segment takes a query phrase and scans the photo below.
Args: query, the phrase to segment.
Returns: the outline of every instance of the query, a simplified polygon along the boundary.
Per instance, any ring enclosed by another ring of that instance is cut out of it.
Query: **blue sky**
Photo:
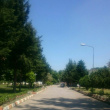
[[[37,31],[39,36],[42,36],[42,40],[43,53],[46,57],[47,61],[54,70],[60,70],[64,69],[70,58],[71,59],[77,62],[80,60],[84,61],[87,68],[88,69],[92,68],[93,61],[93,57],[92,55],[93,53],[92,48],[85,46],[80,46],[80,43],[85,43],[85,44],[93,46],[95,50],[94,62],[94,66],[97,67],[102,67],[106,65],[109,60],[110,62],[110,0],[30,0],[31,7],[30,10],[29,19],[32,20],[32,23],[34,27]]]

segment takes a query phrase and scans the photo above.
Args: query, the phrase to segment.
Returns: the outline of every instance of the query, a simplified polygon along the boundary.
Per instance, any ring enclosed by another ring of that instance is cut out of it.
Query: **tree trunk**
[[[22,75],[20,73],[20,83],[19,88],[19,92],[21,92],[21,87]]]
[[[14,81],[13,88],[13,92],[16,93],[16,87],[17,75],[16,71],[17,73],[17,71],[15,69],[14,74]]]

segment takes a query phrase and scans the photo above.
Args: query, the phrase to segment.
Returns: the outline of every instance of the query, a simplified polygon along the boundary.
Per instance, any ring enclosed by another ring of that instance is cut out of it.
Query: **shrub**
[[[93,94],[95,91],[95,89],[94,88],[90,88],[91,93]]]
[[[52,85],[53,83],[49,81],[47,81],[46,84],[48,85]]]
[[[99,95],[104,95],[104,90],[102,88],[99,92]]]
[[[90,84],[90,79],[88,75],[86,75],[80,79],[79,82],[80,85],[86,88],[87,91],[88,89],[91,85],[90,86],[91,82]]]
[[[7,103],[16,99],[16,98],[20,98],[27,94],[27,91],[25,91],[20,93],[8,95],[5,95],[7,94],[0,96],[0,105]]]

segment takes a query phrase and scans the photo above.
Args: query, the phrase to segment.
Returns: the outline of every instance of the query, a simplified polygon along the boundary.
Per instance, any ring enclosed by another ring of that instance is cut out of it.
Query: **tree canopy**
[[[5,79],[9,80],[5,77],[11,74],[14,82],[14,87],[13,89],[15,93],[16,91],[16,82],[21,82],[22,80],[26,81],[26,73],[33,71],[33,72],[38,74],[38,76],[41,80],[45,80],[45,77],[50,70],[50,67],[45,58],[42,52],[43,52],[43,50],[41,44],[41,37],[37,35],[37,32],[32,25],[32,24],[28,19],[30,5],[28,0],[0,0],[0,68],[0,76],[3,76]],[[36,78],[37,80],[37,75]]]
[[[87,70],[83,61],[81,59],[77,64],[74,60],[74,63],[73,61],[69,59],[69,61],[67,65],[66,66],[65,70],[62,72],[61,73],[61,81],[67,82],[68,85],[75,84],[73,83],[78,83],[80,78],[86,75],[87,75]]]

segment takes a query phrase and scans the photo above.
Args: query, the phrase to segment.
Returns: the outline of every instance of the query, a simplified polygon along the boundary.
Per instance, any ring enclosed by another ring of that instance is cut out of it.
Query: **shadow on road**
[[[29,109],[23,109],[25,107],[19,106],[19,108],[23,108],[21,109],[23,110],[110,110],[110,105],[102,103],[103,102],[99,102],[95,100],[89,99],[84,98],[86,99],[70,99],[64,98],[60,97],[62,98],[54,98],[48,99],[44,98],[43,100],[38,100],[33,99],[33,102],[35,102],[24,106]],[[35,106],[36,102],[36,101],[40,103],[37,104],[39,104],[37,108],[37,106],[36,104]]]

